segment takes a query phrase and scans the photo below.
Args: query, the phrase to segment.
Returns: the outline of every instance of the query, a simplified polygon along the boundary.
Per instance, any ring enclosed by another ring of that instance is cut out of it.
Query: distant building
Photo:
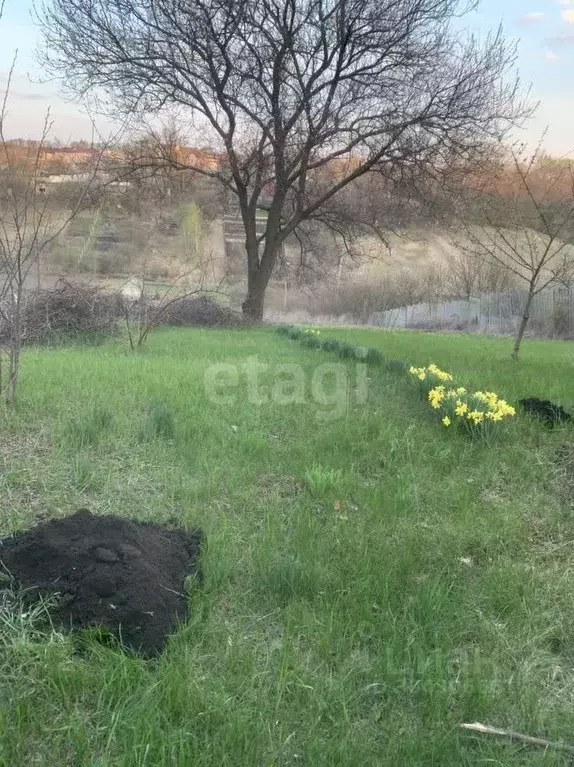
[[[183,164],[200,168],[203,170],[218,170],[221,165],[221,157],[214,152],[191,147],[179,146],[175,148],[175,156],[177,161]]]

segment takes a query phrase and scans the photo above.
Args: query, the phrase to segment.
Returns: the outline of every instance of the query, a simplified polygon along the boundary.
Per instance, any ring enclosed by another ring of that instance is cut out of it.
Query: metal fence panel
[[[439,304],[421,303],[416,305],[400,307],[373,314],[369,324],[386,327],[473,330],[484,332],[511,333],[516,331],[523,315],[527,297],[527,290],[514,290],[501,293],[488,294],[466,300],[447,301]],[[574,337],[574,288],[555,286],[539,293],[531,302],[528,332],[533,335],[567,337]]]

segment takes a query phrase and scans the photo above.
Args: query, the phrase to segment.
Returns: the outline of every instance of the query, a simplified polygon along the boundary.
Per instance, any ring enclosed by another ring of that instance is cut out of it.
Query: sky
[[[518,43],[518,73],[525,89],[529,87],[531,100],[539,104],[536,114],[519,134],[519,138],[534,147],[545,132],[544,147],[554,155],[574,155],[574,0],[482,0],[478,9],[465,17],[465,27],[481,36],[502,23],[505,35]],[[63,99],[57,82],[46,82],[35,59],[35,50],[40,41],[40,35],[32,19],[32,0],[6,0],[4,15],[0,22],[0,97],[4,91],[8,73],[16,48],[18,55],[12,87],[6,132],[9,137],[37,138],[42,128],[46,109],[50,108],[53,135],[63,142],[92,138],[92,122],[79,104]],[[97,128],[103,136],[112,132],[113,126],[104,119],[97,119]]]

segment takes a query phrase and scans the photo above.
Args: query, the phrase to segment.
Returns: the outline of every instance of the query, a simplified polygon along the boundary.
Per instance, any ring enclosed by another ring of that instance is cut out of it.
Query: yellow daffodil
[[[461,417],[465,415],[468,411],[469,410],[468,405],[460,400],[457,400],[456,404],[455,413],[456,415]]]
[[[484,419],[484,412],[478,410],[474,410],[467,413],[467,419],[473,421],[474,425],[481,423]]]
[[[453,381],[452,377],[448,372],[443,371],[434,364],[431,364],[427,367],[416,368],[412,365],[409,369],[409,373],[422,381],[426,380],[427,376],[436,378],[441,381]]]
[[[438,386],[431,390],[428,395],[428,399],[434,409],[438,409],[445,395],[445,386]]]

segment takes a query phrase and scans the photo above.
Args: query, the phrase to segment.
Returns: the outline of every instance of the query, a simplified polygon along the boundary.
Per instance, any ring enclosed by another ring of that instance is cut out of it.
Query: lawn
[[[172,638],[163,657],[149,662],[85,640],[79,653],[76,639],[39,634],[29,616],[3,619],[0,625],[0,767],[95,767],[341,765],[567,765],[569,756],[461,733],[458,723],[478,721],[558,741],[574,742],[574,550],[572,426],[549,430],[523,416],[504,426],[491,446],[444,428],[396,371],[369,369],[368,402],[354,390],[365,383],[352,360],[337,373],[348,377],[350,389],[342,402],[315,385],[318,365],[338,362],[332,354],[307,349],[265,328],[158,331],[139,355],[130,354],[119,344],[25,352],[18,412],[0,415],[0,536],[85,506],[96,512],[205,528],[209,544],[204,558],[205,586],[191,597],[189,622]],[[574,354],[571,343],[526,341],[521,362],[511,363],[509,339],[341,329],[331,334],[421,366],[432,361],[455,374],[461,383],[497,391],[511,402],[521,396],[546,396],[571,407],[574,402]],[[305,386],[304,402],[281,405],[274,395],[284,373],[278,365],[300,365]],[[213,393],[213,364],[238,365],[238,384]],[[264,387],[256,393],[241,366],[256,356],[269,367],[259,375]]]

